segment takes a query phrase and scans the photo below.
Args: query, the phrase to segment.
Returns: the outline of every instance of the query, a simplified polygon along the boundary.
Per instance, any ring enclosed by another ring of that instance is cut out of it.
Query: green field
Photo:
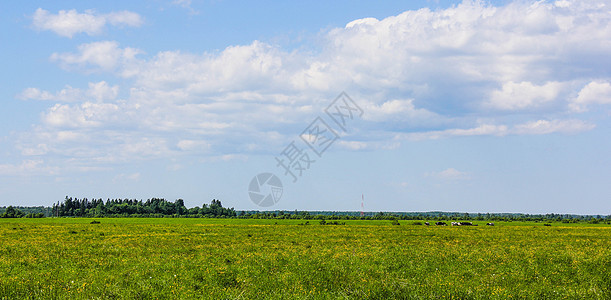
[[[412,225],[413,221],[402,221],[400,226],[390,225],[390,221],[345,221],[347,225],[319,225],[317,221],[310,220],[311,225],[298,225],[304,220],[173,219],[96,219],[101,224],[89,224],[93,219],[4,219],[0,220],[0,299],[182,299],[197,298],[224,299],[500,299],[611,299],[611,225],[581,225],[554,223],[547,228],[540,223],[498,223],[494,226],[465,227]]]

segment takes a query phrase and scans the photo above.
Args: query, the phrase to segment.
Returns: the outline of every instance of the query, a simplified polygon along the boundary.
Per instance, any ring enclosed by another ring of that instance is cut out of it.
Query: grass
[[[346,221],[346,225],[319,225],[317,220],[310,220],[310,225],[299,225],[303,220],[160,219],[96,219],[101,224],[90,224],[94,219],[0,219],[0,299],[257,299],[384,299],[389,298],[412,299],[611,299],[611,226],[552,223],[552,227],[544,227],[542,223],[496,222],[493,228],[480,221],[478,227],[464,227],[411,225],[414,221],[401,221],[399,226],[390,225],[390,221]]]

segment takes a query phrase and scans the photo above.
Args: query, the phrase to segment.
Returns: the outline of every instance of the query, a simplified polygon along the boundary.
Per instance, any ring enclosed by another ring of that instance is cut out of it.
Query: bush
[[[24,216],[26,218],[43,218],[45,217],[44,213],[30,213]]]

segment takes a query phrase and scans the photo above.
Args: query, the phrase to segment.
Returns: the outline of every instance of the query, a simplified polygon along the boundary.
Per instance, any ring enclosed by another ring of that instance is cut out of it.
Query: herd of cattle
[[[451,222],[451,226],[478,226],[478,224],[474,224],[471,222]],[[446,226],[448,225],[444,222],[436,222],[435,225],[442,226]],[[485,225],[490,226],[494,226],[494,223],[488,223]],[[429,226],[430,224],[429,222],[425,222],[425,225]]]

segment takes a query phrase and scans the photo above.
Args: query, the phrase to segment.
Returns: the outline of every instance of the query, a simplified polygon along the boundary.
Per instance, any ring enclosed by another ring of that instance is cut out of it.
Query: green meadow
[[[611,226],[555,223],[544,227],[542,223],[495,222],[495,226],[485,226],[485,222],[474,222],[477,226],[435,226],[413,225],[414,221],[400,221],[400,225],[391,225],[391,221],[342,221],[346,225],[321,225],[315,220],[296,220],[132,218],[123,219],[113,218],[88,219],[84,218],[45,218],[41,219],[0,219],[0,299],[611,299]]]

